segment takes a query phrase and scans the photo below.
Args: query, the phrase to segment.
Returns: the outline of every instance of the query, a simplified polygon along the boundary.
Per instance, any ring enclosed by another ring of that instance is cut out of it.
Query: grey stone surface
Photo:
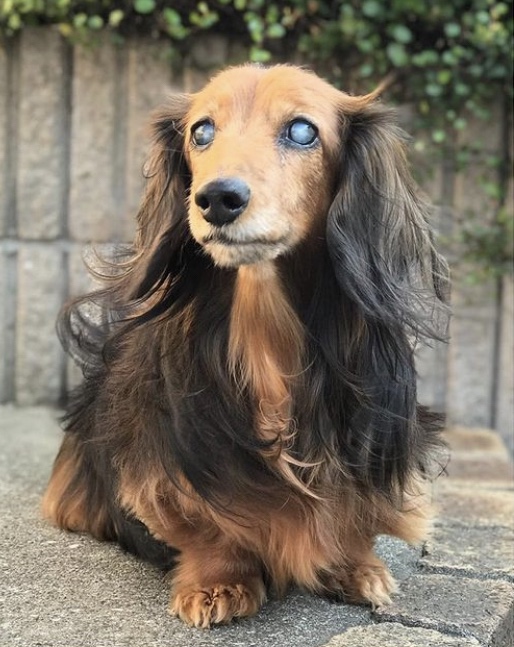
[[[216,70],[226,65],[229,57],[229,42],[223,36],[214,34],[209,34],[195,41],[189,53],[192,65],[202,70]]]
[[[506,490],[514,486],[514,466],[510,455],[504,442],[499,434],[489,429],[454,427],[445,431],[444,438],[451,448],[451,458],[446,468],[446,472],[454,485],[465,485],[464,481],[473,484],[478,477],[481,482],[497,483],[497,489],[503,485]]]
[[[9,250],[0,244],[0,363],[0,403],[12,401],[15,395],[14,378],[15,355],[16,281],[16,254],[13,250]]]
[[[459,574],[482,578],[498,578],[514,581],[514,529],[495,526],[473,526],[460,524],[440,523],[436,527],[424,555],[419,563],[426,571]]]
[[[401,623],[474,638],[487,647],[510,647],[513,629],[514,587],[509,583],[490,580],[485,581],[463,577],[444,575],[415,574],[404,582],[392,605],[375,611],[375,615],[383,621]]]
[[[451,343],[449,350],[450,376],[448,384],[447,412],[449,422],[470,426],[490,427],[492,418],[492,390],[491,386],[494,376],[495,302],[495,288],[493,283],[486,283],[470,286],[465,284],[465,271],[460,275],[454,274],[455,285],[459,287],[453,290],[452,297],[453,317],[450,329]]]
[[[64,260],[61,252],[49,246],[27,243],[21,246],[18,255],[18,286],[16,338],[16,357],[15,376],[16,396],[18,404],[38,404],[50,401],[57,401],[61,393],[63,355],[55,331],[55,320],[64,298],[65,269]]]
[[[128,97],[126,170],[127,211],[123,223],[123,239],[132,240],[135,229],[135,218],[140,202],[143,190],[143,167],[150,148],[150,124],[152,111],[164,104],[171,89],[171,68],[169,60],[157,42],[139,40],[130,42],[128,53]]]
[[[514,348],[514,279],[510,276],[503,277],[502,304],[500,315],[500,334],[499,367],[498,384],[502,386],[496,390],[496,408],[495,425],[500,431],[510,451],[514,455],[514,372],[513,368]],[[512,201],[513,188],[511,179],[509,193]]]
[[[477,525],[514,527],[514,492],[510,490],[496,490],[479,488],[476,483],[465,486],[451,480],[446,481],[440,478],[438,501],[439,516],[443,519]]]
[[[475,452],[479,457],[484,457],[484,452],[488,454],[494,453],[495,455],[499,454],[503,457],[507,457],[505,444],[497,433],[491,429],[478,427],[465,427],[458,425],[454,425],[444,430],[444,438],[454,452],[458,452],[460,458],[464,452],[468,453]]]
[[[443,342],[434,342],[431,346],[423,345],[418,348],[416,354],[416,368],[418,375],[418,398],[421,403],[435,411],[442,412],[446,410],[447,389],[448,377],[448,345]]]
[[[334,637],[323,647],[481,647],[477,639],[446,635],[434,630],[419,628],[407,627],[398,623],[383,623],[383,624],[352,628],[339,636]]]
[[[66,72],[68,64],[66,51],[59,33],[53,30],[28,29],[22,31],[20,54],[20,93],[18,122],[17,181],[17,220],[19,237],[26,239],[51,239],[63,234],[67,194],[68,160],[67,154],[68,138],[67,126],[69,117],[67,94],[69,79]]]
[[[123,181],[123,170],[115,167],[115,148],[118,129],[124,128],[124,124],[118,121],[119,116],[116,112],[118,83],[121,82],[118,61],[119,52],[108,38],[95,47],[75,47],[72,98],[72,128],[69,215],[69,228],[72,239],[80,241],[108,241],[118,237],[118,214],[126,207],[116,203],[116,193]]]

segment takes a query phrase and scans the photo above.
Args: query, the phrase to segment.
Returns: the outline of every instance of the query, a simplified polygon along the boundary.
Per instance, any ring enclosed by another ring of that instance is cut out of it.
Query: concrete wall
[[[83,291],[88,282],[81,260],[85,244],[131,240],[134,216],[142,187],[142,169],[146,148],[145,128],[150,110],[160,104],[169,92],[177,89],[189,91],[202,85],[210,67],[220,67],[234,56],[223,40],[204,37],[191,54],[191,60],[179,76],[173,75],[163,47],[151,41],[130,41],[121,50],[105,39],[97,49],[72,48],[52,29],[29,29],[0,51],[0,402],[14,401],[24,405],[58,401],[76,374],[62,353],[54,333],[54,321],[60,305],[70,295]],[[500,293],[494,283],[467,287],[465,277],[457,274],[453,292],[454,310],[451,345],[420,351],[420,399],[447,412],[452,422],[480,426],[497,426],[508,436],[513,426],[512,340],[513,280],[505,279]],[[466,174],[457,174],[451,161],[436,162],[426,188],[438,205],[442,233],[450,233],[469,208],[477,206],[476,174],[484,168],[479,158]],[[485,146],[495,152],[501,145],[501,119],[495,119],[487,129]],[[482,125],[466,135],[473,139],[485,134]]]

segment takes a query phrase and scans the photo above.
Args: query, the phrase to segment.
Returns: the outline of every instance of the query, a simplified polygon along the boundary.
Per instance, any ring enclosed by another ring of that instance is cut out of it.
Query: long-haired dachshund
[[[66,433],[43,501],[44,514],[60,527],[118,542],[128,550],[172,570],[171,613],[200,628],[257,613],[269,587],[280,594],[290,583],[335,599],[383,605],[395,588],[394,579],[372,549],[376,535],[384,532],[414,543],[425,537],[429,507],[422,488],[431,455],[439,443],[439,421],[416,403],[415,342],[420,337],[436,337],[433,316],[444,299],[446,267],[434,248],[426,218],[428,207],[410,176],[405,157],[405,139],[391,111],[377,102],[377,93],[354,97],[339,91],[311,73],[288,65],[270,67],[246,66],[227,69],[196,94],[174,97],[156,118],[146,191],[138,216],[138,233],[130,256],[120,259],[105,288],[75,301],[62,313],[58,330],[66,348],[81,364],[85,381],[71,397],[65,421]]]

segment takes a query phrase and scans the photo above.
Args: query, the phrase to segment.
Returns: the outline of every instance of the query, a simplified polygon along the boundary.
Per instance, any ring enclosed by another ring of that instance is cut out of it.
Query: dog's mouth
[[[216,231],[209,234],[201,239],[201,244],[213,259],[217,265],[228,267],[235,267],[263,262],[275,259],[282,254],[287,251],[286,237],[271,239],[263,237],[240,237],[231,236],[223,232]]]
[[[276,239],[270,239],[262,237],[246,238],[241,238],[230,236],[223,232],[213,232],[206,236],[201,241],[203,245],[215,244],[226,245],[230,247],[261,246],[278,246],[282,245],[286,242],[284,237]]]

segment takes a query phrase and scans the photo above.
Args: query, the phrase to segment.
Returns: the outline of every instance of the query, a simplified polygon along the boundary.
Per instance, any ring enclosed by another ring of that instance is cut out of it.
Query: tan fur
[[[55,463],[51,478],[44,495],[41,506],[43,516],[58,526],[76,532],[88,532],[98,539],[107,539],[106,532],[107,513],[104,504],[96,506],[94,510],[88,508],[86,500],[86,489],[82,483],[76,481],[76,477],[80,472],[80,452],[76,438],[67,434]]]
[[[282,289],[276,267],[270,263],[240,267],[238,274],[231,316],[229,348],[229,367],[241,389],[248,388],[254,399],[256,415],[255,426],[257,434],[264,440],[273,443],[266,455],[288,482],[305,493],[315,496],[293,473],[290,464],[310,466],[293,458],[288,452],[294,438],[295,430],[292,414],[292,388],[300,381],[303,368],[304,330]]]
[[[327,208],[340,127],[336,107],[346,108],[349,115],[371,99],[349,97],[312,75],[294,68],[282,67],[270,70],[248,67],[231,69],[214,79],[204,90],[193,96],[186,122],[186,150],[193,177],[191,196],[206,182],[222,177],[236,176],[246,181],[251,191],[250,203],[236,223],[224,228],[226,234],[245,245],[228,247],[209,240],[213,230],[194,204],[190,205],[189,219],[192,234],[220,265],[233,266],[276,258],[305,239]],[[277,132],[284,122],[299,115],[312,120],[319,127],[322,146],[310,153],[306,164],[304,155],[288,155],[286,160],[283,152],[277,144]],[[215,121],[217,130],[216,138],[207,150],[196,150],[189,142],[190,127],[207,115]],[[249,245],[248,241],[256,238],[267,240],[269,245]]]

